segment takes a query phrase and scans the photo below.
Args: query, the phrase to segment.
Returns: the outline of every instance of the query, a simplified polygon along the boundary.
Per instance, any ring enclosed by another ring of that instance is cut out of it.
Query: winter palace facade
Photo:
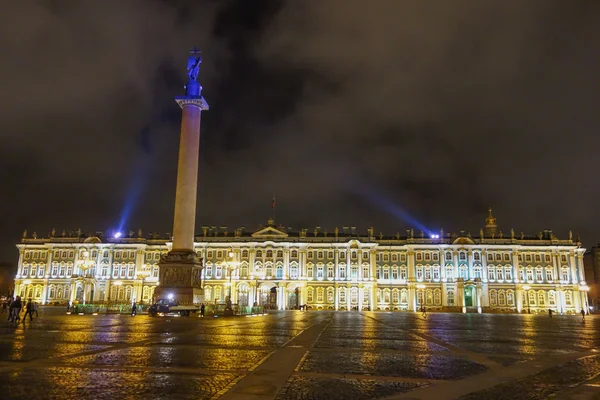
[[[372,228],[361,234],[354,228],[336,229],[329,233],[321,230],[293,232],[270,222],[253,233],[243,229],[227,232],[226,228],[205,227],[194,245],[204,265],[203,276],[206,303],[223,303],[230,292],[233,304],[250,305],[255,303],[276,309],[293,309],[305,304],[308,309],[417,311],[424,307],[429,311],[496,312],[545,312],[549,309],[562,313],[575,313],[588,306],[583,263],[584,249],[573,239],[559,240],[548,230],[533,236],[515,235],[513,231],[505,237],[497,228],[491,209],[484,228],[476,238],[467,233],[425,236],[411,231],[393,236],[375,235]],[[62,235],[50,234],[48,238],[28,237],[26,233],[18,247],[20,255],[15,283],[15,295],[42,303],[151,302],[154,289],[159,281],[159,260],[170,248],[170,240],[156,237],[144,238],[141,231],[123,238],[107,238],[100,234],[84,237],[80,232],[68,234],[64,230]]]

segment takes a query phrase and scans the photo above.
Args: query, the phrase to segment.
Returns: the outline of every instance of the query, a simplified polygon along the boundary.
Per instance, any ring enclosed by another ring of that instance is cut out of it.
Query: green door
[[[472,307],[473,305],[472,288],[470,287],[466,287],[465,290],[464,297],[465,295],[465,306],[468,307]]]

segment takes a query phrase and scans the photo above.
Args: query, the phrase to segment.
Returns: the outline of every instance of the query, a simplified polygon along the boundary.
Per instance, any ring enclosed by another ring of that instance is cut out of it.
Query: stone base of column
[[[199,259],[193,251],[171,251],[166,256],[162,257],[159,263],[160,272],[159,283],[154,292],[154,300],[163,299],[168,299],[172,294],[172,298],[180,304],[201,304],[204,300],[204,290],[202,289],[201,274],[203,268],[201,259]]]

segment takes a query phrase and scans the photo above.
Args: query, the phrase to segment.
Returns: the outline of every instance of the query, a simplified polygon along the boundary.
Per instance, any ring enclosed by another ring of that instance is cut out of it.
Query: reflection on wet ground
[[[594,353],[600,342],[598,332],[600,318],[589,317],[584,324],[579,317],[522,315],[432,314],[426,319],[412,313],[305,312],[287,311],[256,318],[197,318],[130,316],[42,316],[34,321],[16,325],[6,323],[0,327],[0,391],[2,399],[47,398],[109,399],[118,398],[184,398],[215,399],[227,393],[267,360],[281,360],[284,383],[261,398],[294,399],[364,399],[389,398],[482,398],[541,399],[551,395],[568,399],[575,386],[600,374],[600,353]],[[294,347],[307,346],[287,372],[283,350],[288,345]],[[293,341],[309,328],[319,326],[311,345],[297,344]]]

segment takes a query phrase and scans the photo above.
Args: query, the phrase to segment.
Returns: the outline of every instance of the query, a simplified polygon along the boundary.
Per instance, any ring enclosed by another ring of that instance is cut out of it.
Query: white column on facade
[[[559,261],[559,254],[555,249],[552,253],[553,273],[553,278],[554,282],[560,282],[561,278],[560,272]]]
[[[482,282],[488,282],[488,276],[489,276],[488,272],[487,257],[487,253],[488,255],[487,249],[482,249],[481,255],[482,271]]]
[[[351,289],[350,285],[347,285],[346,288],[346,311],[350,311],[351,309]]]
[[[578,314],[581,311],[582,307],[581,301],[581,297],[579,293],[578,287],[574,287],[573,291],[572,292],[572,300],[574,304],[575,310]]]
[[[446,282],[442,282],[441,287],[442,306],[442,307],[446,307],[448,306],[447,301],[447,284]]]
[[[46,277],[43,281],[42,296],[41,304],[43,305],[47,303],[48,291],[49,285],[49,281]]]
[[[409,310],[416,312],[418,307],[417,302],[417,297],[415,291],[416,291],[415,284],[413,283],[409,283],[408,288],[408,298]]]
[[[340,288],[336,282],[334,290],[334,308],[337,312],[339,309],[339,296]]]
[[[361,248],[359,248],[357,252],[358,258],[357,256],[358,267],[357,280],[360,281],[362,280],[362,266],[363,252]]]
[[[476,289],[477,307],[478,313],[482,313],[483,301],[483,291],[481,285],[482,284],[477,284]]]
[[[76,285],[75,281],[72,281],[71,285],[71,289],[69,303],[71,304],[75,301],[76,295]]]
[[[108,302],[110,299],[110,294],[111,280],[110,278],[106,280],[105,285],[105,290],[103,302]],[[111,268],[112,270],[112,267]]]
[[[359,284],[358,291],[358,310],[361,311],[362,311],[362,306],[364,294],[364,288],[362,284]]]
[[[376,274],[377,263],[376,256],[376,250],[371,250],[370,254],[370,258],[369,262],[370,262],[369,280],[375,280]]]
[[[584,256],[583,252],[578,252],[577,255],[577,269],[579,278],[579,282],[587,281],[586,280],[585,275],[583,258]]]
[[[250,275],[254,275],[255,277],[257,276],[257,272],[255,268],[255,249],[251,248],[249,250],[249,269]]]
[[[250,288],[248,295],[248,304],[249,306],[253,306],[256,300],[255,301],[256,282],[251,282],[249,285],[249,290]]]
[[[290,255],[290,251],[287,247],[283,249],[284,260],[283,261],[283,278],[286,280],[290,279],[289,278],[289,273]]]
[[[523,309],[524,304],[523,303],[523,291],[520,287],[515,290],[515,294],[516,298],[515,297],[517,312],[520,313],[521,313]]]
[[[370,311],[374,311],[375,309],[376,295],[375,297],[376,283],[374,283],[370,285],[369,308]]]
[[[439,262],[441,270],[440,273],[442,282],[446,282],[447,280],[445,264],[445,253],[444,249],[440,248],[438,254],[439,252],[439,258],[440,262]],[[442,297],[443,300],[445,297],[445,295],[443,292]],[[446,305],[444,300],[443,301],[442,305]]]
[[[415,254],[414,250],[410,249],[407,252],[407,258],[408,278],[408,282],[414,282],[415,280],[415,259],[414,261]]]
[[[573,284],[578,284],[579,282],[576,269],[574,252],[570,252],[569,257],[569,261],[571,273],[571,280]]]

